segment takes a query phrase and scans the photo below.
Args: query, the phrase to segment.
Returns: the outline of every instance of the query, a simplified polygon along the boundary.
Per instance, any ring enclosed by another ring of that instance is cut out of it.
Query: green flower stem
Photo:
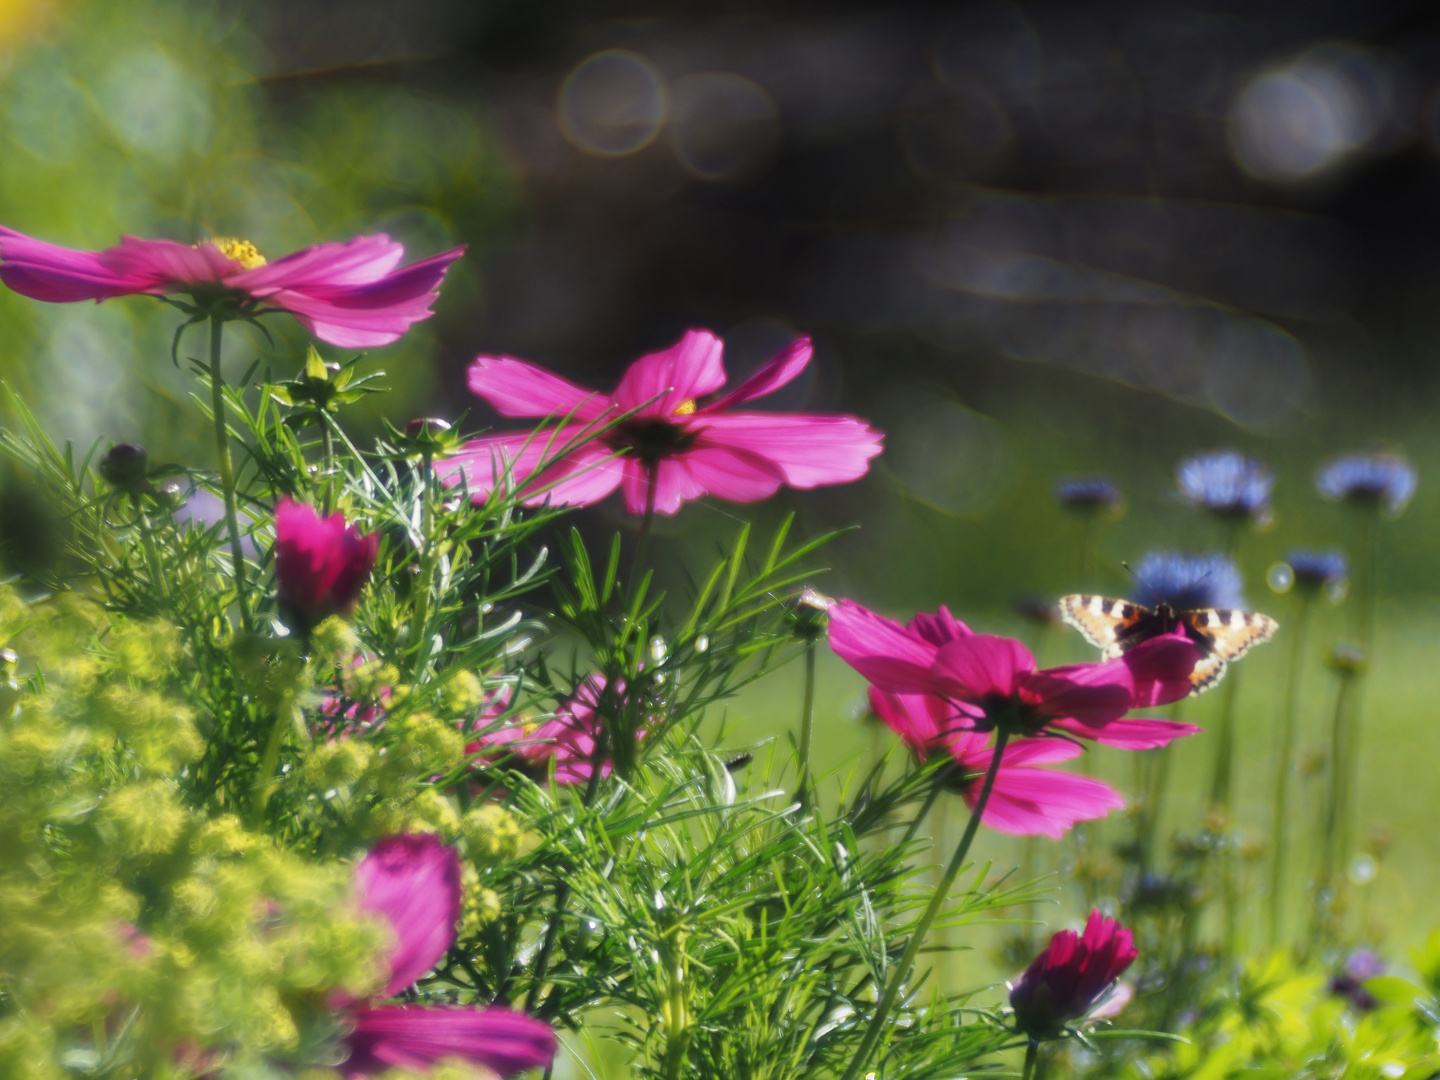
[[[1022,1080],[1031,1080],[1035,1077],[1038,1055],[1039,1043],[1032,1039],[1027,1044],[1022,1076]]]
[[[1269,944],[1272,949],[1279,946],[1284,905],[1285,875],[1288,857],[1288,790],[1293,757],[1300,674],[1311,608],[1311,596],[1301,592],[1286,660],[1285,690],[1280,721],[1278,757],[1272,827],[1273,846],[1268,909]]]
[[[333,438],[329,425],[322,420],[320,425],[322,441],[322,465],[325,485],[323,499],[323,516],[329,516],[334,511],[334,483],[335,459]]]
[[[221,365],[224,321],[218,314],[211,317],[210,336],[210,371],[212,386],[212,408],[215,426],[220,478],[223,491],[227,529],[231,552],[236,599],[243,629],[249,632],[251,624],[247,579],[238,523],[235,473],[229,445],[227,416],[224,395],[224,384]]]
[[[274,776],[278,763],[281,740],[285,726],[290,719],[293,706],[285,701],[277,710],[261,759],[251,805],[250,825],[257,830],[263,826],[266,807],[275,785]]]
[[[431,456],[428,451],[423,454],[421,482],[424,487],[421,502],[419,572],[415,587],[416,598],[412,621],[413,625],[411,647],[416,655],[416,675],[423,668],[427,655],[429,610],[434,577],[435,553],[432,537],[434,526],[431,483],[433,473]]]
[[[635,551],[633,557],[629,584],[632,589],[636,587],[646,559],[655,510],[658,482],[658,463],[645,466],[647,475],[646,500]]]
[[[814,719],[816,654],[815,641],[806,643],[805,660],[805,680],[802,710],[798,768],[799,774],[797,800],[802,810],[807,809],[810,804],[811,772],[810,768]]]
[[[860,1044],[841,1080],[857,1080],[875,1048],[931,926],[946,902],[949,892],[965,861],[993,789],[1009,734],[1004,728],[998,728],[995,748],[976,803],[964,833],[931,899],[913,928],[905,949],[879,1002]]]
[[[1358,676],[1355,672],[1342,669],[1337,672],[1339,681],[1332,720],[1329,780],[1324,831],[1321,840],[1322,855],[1317,881],[1317,893],[1312,938],[1317,940],[1325,933],[1327,894],[1332,908],[1337,887],[1337,866],[1348,844],[1345,827],[1350,793],[1347,788],[1348,770],[1345,766],[1345,757],[1354,749],[1349,745],[1350,729],[1348,718],[1352,710],[1351,695]]]
[[[1217,736],[1217,748],[1209,800],[1210,808],[1228,816],[1233,786],[1235,746],[1235,719],[1239,680],[1237,670],[1232,666],[1225,677],[1221,713]]]

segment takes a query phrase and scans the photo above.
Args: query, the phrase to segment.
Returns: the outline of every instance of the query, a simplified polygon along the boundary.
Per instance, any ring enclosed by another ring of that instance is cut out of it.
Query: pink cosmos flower
[[[470,388],[505,416],[564,418],[555,431],[504,433],[473,440],[440,467],[442,476],[452,484],[464,479],[477,502],[511,483],[531,492],[525,501],[589,506],[622,487],[627,511],[644,514],[653,496],[653,511],[673,515],[684,502],[708,494],[733,502],[752,502],[772,496],[782,484],[804,489],[856,480],[881,449],[882,435],[854,416],[731,411],[733,407],[775,391],[798,376],[812,358],[811,340],[802,337],[730,392],[713,398],[725,384],[721,340],[709,331],[691,329],[673,347],[635,360],[611,395],[586,390],[528,362],[510,357],[479,356],[469,371]],[[616,417],[634,413],[611,427]]]
[[[1004,722],[1016,733],[1037,734],[1049,730],[1129,750],[1156,748],[1200,729],[1192,725],[1162,720],[1121,718],[1128,709],[1173,703],[1190,694],[1189,673],[1201,655],[1193,644],[1179,635],[1158,636],[1112,661],[1037,670],[1034,658],[1020,641],[975,633],[941,606],[935,615],[917,615],[906,628],[846,599],[829,609],[829,633],[832,649],[877,688],[894,694],[931,696],[945,703],[941,732],[987,731]]]
[[[424,1072],[444,1057],[458,1057],[506,1076],[551,1064],[556,1048],[555,1034],[547,1024],[504,1007],[477,1008],[373,1005],[342,997],[334,1001],[354,1027],[344,1039],[350,1055],[340,1068],[347,1080],[378,1076],[393,1068]],[[461,909],[461,865],[457,853],[431,834],[394,836],[379,842],[355,869],[361,909],[385,918],[393,928],[396,941],[389,958],[389,980],[378,997],[393,997],[431,969],[449,951]]]
[[[331,614],[350,615],[373,568],[379,545],[379,534],[361,535],[355,526],[347,525],[341,512],[322,519],[311,506],[293,501],[283,497],[276,511],[276,576],[280,604],[302,629],[309,629]]]
[[[21,295],[48,302],[98,301],[117,296],[190,294],[198,312],[220,311],[227,317],[251,317],[273,311],[288,311],[317,338],[339,347],[360,348],[391,344],[415,322],[429,317],[444,272],[464,251],[463,246],[397,269],[405,248],[385,235],[361,236],[346,242],[317,244],[268,264],[251,243],[233,238],[215,238],[193,246],[172,241],[122,237],[120,245],[98,252],[65,249],[0,226],[0,280]]]
[[[1082,936],[1066,930],[1056,933],[1047,947],[1037,956],[1011,990],[1010,999],[1017,1027],[1036,1042],[1060,1037],[1066,1025],[1089,1015],[1093,1007],[1104,998],[1114,983],[1138,956],[1131,931],[1093,909]]]
[[[466,747],[468,752],[482,754],[537,779],[549,777],[552,761],[556,783],[575,784],[588,782],[593,772],[596,742],[600,727],[597,709],[600,694],[607,684],[605,677],[597,673],[587,677],[569,700],[549,719],[538,724],[519,724],[484,733]],[[601,764],[601,777],[609,776],[614,765],[607,757]],[[618,691],[623,694],[625,685],[621,682]]]
[[[1058,840],[1078,822],[1097,819],[1125,806],[1122,796],[1099,780],[1039,767],[1072,759],[1082,752],[1076,744],[1058,739],[1020,739],[1007,744],[981,819],[983,824],[1011,835],[1042,835]],[[946,702],[933,696],[892,694],[871,686],[868,693],[872,709],[923,760],[937,753],[950,755],[956,766],[946,784],[959,792],[973,811],[977,803],[982,781],[994,755],[989,736],[975,731],[956,730],[946,723],[954,711]]]

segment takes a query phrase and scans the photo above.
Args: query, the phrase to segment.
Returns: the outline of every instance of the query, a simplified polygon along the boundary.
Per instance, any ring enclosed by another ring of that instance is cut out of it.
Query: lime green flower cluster
[[[166,691],[183,646],[171,627],[155,622],[124,622],[70,596],[27,605],[10,590],[0,589],[0,642],[12,649],[11,676],[0,691],[0,1077],[45,1080],[78,1075],[109,1077],[180,1077],[269,1060],[309,1064],[340,1060],[328,997],[337,989],[362,995],[377,986],[385,931],[353,908],[349,864],[310,862],[249,830],[234,815],[197,811],[185,798],[186,769],[204,750],[194,714]]]
[[[1395,976],[1377,976],[1362,983],[1369,1000],[1358,1010],[1348,998],[1333,992],[1328,976],[1296,964],[1286,952],[1252,959],[1233,986],[1219,999],[1206,1004],[1183,1034],[1186,1040],[1135,1062],[1130,1073],[1137,1080],[1229,1080],[1240,1077],[1344,1077],[1348,1080],[1418,1080],[1435,1075],[1440,1066],[1437,1038],[1440,1028],[1440,931],[1413,958],[1423,978],[1420,986]]]

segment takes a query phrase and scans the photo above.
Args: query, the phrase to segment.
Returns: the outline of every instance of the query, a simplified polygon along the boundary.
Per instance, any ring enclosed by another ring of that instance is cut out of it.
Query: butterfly
[[[1145,641],[1180,629],[1203,653],[1191,674],[1192,695],[1207,691],[1222,679],[1229,663],[1240,658],[1254,646],[1270,641],[1278,628],[1277,620],[1261,613],[1211,608],[1177,611],[1168,603],[1158,601],[1153,609],[1133,602],[1086,594],[1065,595],[1059,602],[1063,620],[1078,630],[1093,645],[1101,649],[1104,660],[1114,658]]]

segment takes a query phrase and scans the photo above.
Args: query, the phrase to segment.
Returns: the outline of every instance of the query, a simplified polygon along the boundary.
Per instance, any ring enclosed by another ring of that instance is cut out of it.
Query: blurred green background
[[[831,548],[832,573],[816,584],[901,617],[943,602],[984,630],[1019,631],[1012,602],[1090,588],[1129,591],[1120,563],[1155,548],[1213,549],[1218,531],[1172,493],[1175,462],[1195,450],[1232,446],[1263,458],[1278,474],[1275,527],[1240,542],[1250,604],[1286,621],[1291,599],[1267,591],[1264,572],[1292,546],[1351,546],[1353,521],[1313,493],[1314,467],[1338,451],[1400,449],[1419,467],[1420,490],[1404,516],[1382,528],[1379,640],[1363,735],[1362,824],[1394,835],[1364,903],[1397,943],[1411,942],[1434,923],[1439,698],[1440,590],[1436,346],[1440,339],[1440,188],[1434,98],[1440,79],[1440,25],[1422,4],[1152,4],[560,3],[0,0],[0,223],[59,244],[102,248],[124,233],[195,241],[216,234],[250,238],[270,258],[314,242],[387,231],[416,258],[467,243],[431,319],[364,362],[385,369],[391,390],[349,417],[361,436],[421,413],[496,422],[464,389],[464,366],[479,351],[519,354],[603,387],[634,357],[699,324],[726,335],[731,374],[743,374],[802,331],[818,344],[813,369],[770,404],[861,413],[887,432],[887,451],[864,481],[744,509],[702,502],[660,525],[662,567],[675,583],[744,517],[771,524],[793,509],[807,531],[859,524]],[[62,439],[144,442],[153,459],[209,467],[208,435],[183,410],[191,378],[168,359],[175,312],[144,299],[52,307],[0,292],[0,373]],[[1271,645],[1243,663],[1240,818],[1249,833],[1267,833],[1280,650]],[[1097,531],[1098,570],[1079,577],[1076,524],[1054,505],[1054,481],[1075,473],[1109,475],[1126,491],[1128,514]],[[841,768],[874,752],[855,715],[861,682],[827,657],[822,682],[822,763]],[[744,697],[731,713],[738,741],[789,732],[800,696],[791,671]],[[1351,617],[1342,605],[1317,624],[1302,710],[1304,752],[1320,750],[1332,684],[1318,658]],[[277,324],[275,344],[232,329],[226,366],[235,378],[254,361],[287,375],[304,357],[299,327]],[[1169,811],[1177,828],[1194,822],[1213,745],[1203,735],[1182,746]],[[34,557],[39,528],[19,477],[0,496],[0,526],[11,563]],[[1053,630],[1038,646],[1049,663],[1086,655],[1074,634]],[[1101,751],[1096,770],[1128,787],[1129,762]],[[617,504],[584,516],[596,535],[624,523]],[[1295,814],[1316,815],[1314,784],[1301,781]],[[1214,694],[1186,709],[1203,726],[1219,706]],[[1019,847],[991,838],[985,851],[1014,861]]]

